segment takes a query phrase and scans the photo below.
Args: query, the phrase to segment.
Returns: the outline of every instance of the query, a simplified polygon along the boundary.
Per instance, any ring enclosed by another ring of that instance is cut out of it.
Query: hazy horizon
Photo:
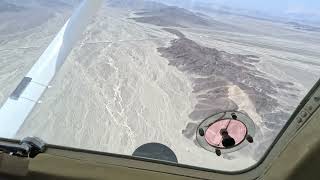
[[[265,0],[261,1],[251,0],[241,0],[243,1],[235,0],[187,0],[183,1],[175,0],[153,0],[160,2],[178,6],[186,8],[191,9],[198,6],[202,6],[210,8],[210,6],[216,8],[226,10],[230,8],[235,12],[241,14],[259,17],[263,17],[266,15],[273,17],[281,17],[288,21],[297,21],[301,23],[310,23],[320,25],[320,1],[314,0],[285,0],[281,1],[273,0]],[[270,18],[269,16],[265,18]]]

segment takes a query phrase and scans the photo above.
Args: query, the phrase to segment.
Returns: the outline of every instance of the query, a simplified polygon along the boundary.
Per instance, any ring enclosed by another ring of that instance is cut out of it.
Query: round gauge
[[[212,146],[220,148],[226,148],[222,143],[223,137],[221,131],[221,130],[225,130],[228,134],[230,137],[234,139],[235,143],[233,146],[236,146],[242,142],[246,137],[247,133],[247,129],[245,125],[240,121],[231,119],[225,119],[223,120],[217,121],[208,127],[205,133],[205,138],[206,142]]]
[[[253,138],[255,133],[255,125],[253,121],[249,117],[243,113],[234,111],[229,111],[225,112],[221,112],[213,115],[202,121],[197,130],[196,136],[198,144],[208,151],[216,152],[217,155],[224,153],[232,152],[238,150],[248,144],[253,142]]]

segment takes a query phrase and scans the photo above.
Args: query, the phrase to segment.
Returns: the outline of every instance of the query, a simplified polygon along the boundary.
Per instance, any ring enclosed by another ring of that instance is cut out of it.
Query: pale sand
[[[228,95],[229,99],[230,99],[238,105],[238,111],[243,111],[247,113],[248,115],[254,122],[258,127],[261,127],[263,122],[261,117],[256,111],[256,109],[254,105],[247,94],[237,86],[235,85],[233,85],[229,87],[228,91]]]
[[[37,106],[18,132],[17,138],[34,135],[42,138],[48,143],[81,148],[129,155],[140,145],[150,142],[158,142],[169,146],[177,155],[179,162],[185,164],[229,171],[242,169],[252,165],[255,161],[238,153],[232,153],[236,158],[232,160],[225,159],[196,146],[193,141],[183,136],[181,132],[191,120],[188,116],[193,110],[196,103],[196,98],[192,91],[192,85],[187,76],[173,67],[168,65],[168,60],[161,57],[157,51],[157,47],[168,46],[170,40],[177,37],[154,26],[136,23],[126,19],[133,13],[110,8],[106,8],[100,11],[95,21],[88,28],[82,40],[73,51],[52,83],[52,88],[48,89],[42,98],[43,103]],[[239,18],[217,17],[220,21],[236,24],[242,28],[257,26],[266,27],[249,33],[241,32],[208,31],[194,28],[181,30],[187,37],[204,46],[212,47],[232,53],[259,55],[261,61],[255,65],[259,71],[266,73],[270,80],[279,79],[284,81],[295,82],[294,86],[300,90],[297,94],[300,98],[294,99],[287,99],[286,92],[282,90],[278,99],[282,105],[295,107],[309,88],[319,77],[320,71],[318,67],[307,62],[320,63],[315,60],[320,55],[317,51],[320,43],[314,34],[294,31],[272,23]],[[3,102],[21,80],[62,25],[65,17],[61,16],[27,32],[22,32],[0,48],[0,54],[1,84],[9,84],[0,89],[0,102]],[[229,89],[229,98],[237,104],[240,110],[246,111],[259,127],[262,121],[248,95],[237,86],[231,85]],[[272,32],[276,29],[280,32],[275,36],[261,35],[267,31]],[[301,51],[295,51],[299,47]]]
[[[109,8],[99,15],[94,23],[90,25],[80,45],[75,48],[52,83],[52,88],[48,89],[42,99],[43,103],[37,106],[21,128],[17,135],[18,138],[32,135],[41,137],[48,143],[114,153],[131,155],[135,148],[145,143],[152,142],[162,143],[170,147],[176,154],[180,163],[222,170],[238,170],[256,163],[249,158],[240,156],[232,160],[224,159],[195,145],[193,141],[184,137],[182,131],[190,120],[188,116],[193,109],[196,102],[195,97],[191,94],[192,86],[188,78],[174,67],[168,65],[168,61],[159,55],[157,48],[168,44],[169,40],[175,38],[170,34],[156,29],[152,26],[142,26],[132,22],[124,20],[125,15]],[[161,38],[157,40],[149,39],[150,34]],[[114,43],[87,43],[90,42],[110,42]]]
[[[139,24],[126,19],[132,13],[109,8],[100,12],[95,22],[90,25],[79,44],[73,51],[52,83],[52,88],[47,90],[42,99],[43,103],[37,106],[18,132],[17,138],[34,135],[42,138],[48,143],[129,155],[140,145],[150,142],[160,142],[170,147],[177,155],[179,162],[185,164],[229,171],[243,169],[256,163],[250,158],[234,153],[237,159],[229,160],[225,159],[196,146],[193,141],[184,137],[181,132],[191,120],[187,117],[193,110],[197,100],[192,93],[192,85],[187,77],[174,67],[168,66],[168,61],[160,56],[155,48],[168,45],[169,41],[176,37],[171,34],[160,30],[160,27]],[[265,37],[261,35],[247,35],[243,33],[229,33],[221,31],[213,31],[205,33],[183,31],[187,37],[203,45],[232,53],[251,54],[261,57],[261,62],[257,63],[257,68],[261,71],[266,73],[270,79],[278,79],[295,82],[295,86],[302,91],[297,95],[301,98],[320,75],[320,70],[307,62],[314,62],[318,54],[316,50],[320,44],[306,41],[300,42],[294,39],[299,33],[281,29],[282,36],[291,35],[293,38],[285,40],[278,37]],[[11,84],[0,91],[2,103],[15,87],[53,37],[54,32],[45,30],[39,32],[39,26],[34,33],[22,36],[25,46],[21,49],[16,49],[22,40],[18,38],[2,47],[3,60],[2,67],[6,67],[9,59],[11,68],[0,68],[11,70],[18,66],[12,62],[19,58],[18,63],[22,64],[17,73],[1,72],[1,84]],[[239,105],[239,110],[245,110],[257,124],[261,123],[261,117],[257,114],[254,106],[248,96],[238,86],[229,86],[229,98]],[[295,106],[300,100],[279,96],[280,103]],[[55,31],[59,29],[54,20],[43,26],[48,26]],[[293,47],[303,47],[300,52],[292,51]],[[268,29],[274,29],[274,25],[267,25]],[[314,35],[306,33],[306,39]],[[299,41],[304,38],[300,32]],[[309,81],[303,81],[307,76]],[[10,51],[14,47],[15,53]],[[295,59],[301,60],[296,63]],[[36,49],[39,44],[41,48]]]

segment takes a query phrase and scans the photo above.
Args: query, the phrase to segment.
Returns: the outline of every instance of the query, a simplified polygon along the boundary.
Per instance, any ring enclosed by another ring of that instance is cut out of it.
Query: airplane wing
[[[97,11],[101,4],[102,0],[84,0],[64,25],[40,57],[10,96],[0,109],[0,137],[12,138],[16,133],[24,121],[38,102],[41,96],[46,90],[48,88],[49,84],[59,70],[75,44],[80,37],[86,26],[90,22],[91,18]]]

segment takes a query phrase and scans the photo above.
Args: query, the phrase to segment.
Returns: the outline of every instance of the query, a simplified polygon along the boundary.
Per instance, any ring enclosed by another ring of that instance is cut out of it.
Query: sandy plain
[[[252,64],[244,75],[256,74],[265,78],[274,86],[275,93],[263,92],[271,99],[277,99],[278,106],[272,105],[277,112],[261,112],[243,84],[247,84],[244,78],[240,85],[229,79],[226,85],[221,85],[223,96],[234,103],[237,110],[245,111],[259,126],[259,144],[232,154],[220,157],[197,146],[194,142],[195,126],[202,121],[191,114],[201,108],[199,96],[209,91],[201,89],[195,91],[199,79],[212,77],[180,69],[169,60],[159,48],[170,48],[175,41],[179,41],[179,36],[164,30],[163,27],[145,23],[140,23],[130,18],[136,16],[132,10],[104,6],[86,30],[82,38],[74,49],[42,98],[42,103],[37,105],[21,127],[16,136],[18,139],[28,136],[37,136],[49,143],[86,149],[129,155],[142,144],[150,142],[158,142],[169,146],[177,155],[179,163],[228,171],[237,170],[253,165],[273,139],[268,136],[282,127],[274,127],[272,122],[264,120],[275,119],[279,111],[289,115],[319,77],[320,73],[319,49],[320,43],[318,33],[303,32],[288,28],[283,25],[259,20],[245,19],[227,16],[214,16],[216,20],[227,24],[216,28],[192,27],[188,28],[172,27],[185,35],[186,41],[195,43],[195,49],[214,48],[227,57],[238,57],[237,55],[253,55],[259,57],[259,61]],[[67,16],[62,14],[50,19],[41,25],[21,35],[1,41],[0,80],[1,84],[7,84],[0,89],[2,103],[20,81],[62,25]],[[260,153],[255,157],[251,157],[251,152],[256,151],[258,147]],[[279,115],[282,125],[288,115]],[[232,62],[235,67],[245,67],[237,62]],[[255,31],[248,27],[266,27]],[[215,109],[204,107],[209,109],[206,113],[214,113]],[[238,26],[236,30],[227,25]],[[238,21],[247,22],[246,26]],[[209,53],[214,50],[206,49]],[[289,82],[294,84],[283,85]]]

